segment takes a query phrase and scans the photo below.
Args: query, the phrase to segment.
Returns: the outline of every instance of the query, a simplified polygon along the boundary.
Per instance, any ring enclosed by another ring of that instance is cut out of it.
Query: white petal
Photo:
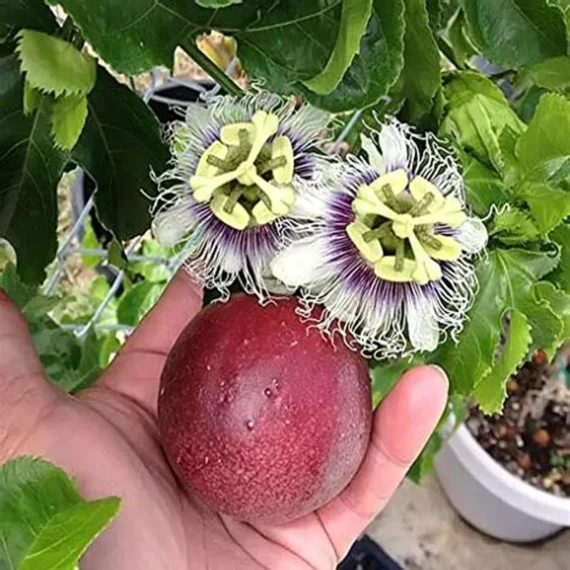
[[[293,288],[304,285],[307,285],[315,281],[320,277],[321,269],[323,262],[323,258],[320,242],[317,238],[312,237],[295,242],[276,255],[270,265],[273,275],[287,286]]]
[[[323,217],[326,212],[327,203],[326,199],[327,195],[323,192],[319,193],[317,189],[303,187],[303,183],[297,177],[295,184],[296,198],[288,214],[289,217],[303,219],[313,219]]]
[[[406,168],[408,161],[408,147],[406,137],[403,131],[399,128],[393,122],[383,127],[379,134],[379,142],[387,172],[400,168]]]
[[[178,243],[191,231],[194,226],[194,219],[189,204],[183,201],[173,207],[157,214],[152,223],[152,231],[154,236],[161,245],[168,247],[172,246]]]
[[[488,239],[488,234],[484,224],[479,218],[468,218],[466,222],[461,227],[457,239],[467,253],[471,254],[475,254],[481,251],[486,246]]]
[[[368,162],[372,168],[380,172],[385,172],[385,163],[383,158],[380,152],[374,143],[373,140],[365,135],[361,135],[361,146],[363,150],[367,153],[368,157]]]
[[[237,255],[228,248],[220,257],[220,267],[228,273],[233,274],[237,274],[243,268],[243,264],[239,255]]]
[[[409,337],[414,349],[422,351],[432,351],[436,349],[439,341],[439,328],[436,320],[432,303],[419,291],[413,298],[409,298],[406,302],[406,309]]]

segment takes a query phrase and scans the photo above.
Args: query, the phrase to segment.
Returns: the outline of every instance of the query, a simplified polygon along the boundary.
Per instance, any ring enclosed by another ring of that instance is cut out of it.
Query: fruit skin
[[[282,523],[308,514],[331,500],[348,484],[362,461],[369,442],[372,410],[370,383],[366,361],[337,338],[335,346],[316,329],[301,321],[296,313],[297,301],[292,297],[263,307],[252,297],[238,294],[225,304],[215,304],[205,309],[186,327],[170,353],[162,376],[158,410],[160,430],[164,449],[179,477],[212,509],[247,522]]]

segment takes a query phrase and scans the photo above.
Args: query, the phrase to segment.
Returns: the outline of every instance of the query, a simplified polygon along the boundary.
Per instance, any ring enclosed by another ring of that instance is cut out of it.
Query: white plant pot
[[[558,497],[534,487],[510,473],[491,457],[479,444],[463,424],[444,446],[436,458],[436,471],[442,486],[450,501],[461,516],[479,530],[498,539],[515,542],[528,542],[543,539],[570,525],[570,499]]]

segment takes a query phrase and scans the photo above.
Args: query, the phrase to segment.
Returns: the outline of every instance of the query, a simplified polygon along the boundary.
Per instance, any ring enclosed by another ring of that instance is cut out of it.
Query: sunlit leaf
[[[114,497],[88,502],[83,500],[77,490],[76,483],[61,470],[44,460],[22,457],[11,461],[0,467],[0,540],[3,546],[0,550],[0,568],[24,570],[46,570],[50,568],[65,570],[77,569],[79,559],[86,549],[111,522],[119,510],[120,500]]]
[[[303,81],[308,88],[317,93],[323,95],[327,94],[337,87],[359,50],[362,37],[366,29],[372,8],[372,0],[343,0],[341,17],[337,40],[327,63],[323,70],[314,77]]]
[[[77,142],[80,136],[86,121],[88,112],[87,105],[87,99],[85,95],[69,95],[58,98],[54,103],[52,109],[52,133],[56,146],[64,150],[71,150]]]
[[[507,338],[498,359],[493,365],[492,369],[476,384],[474,392],[476,402],[485,414],[501,413],[506,395],[506,382],[517,370],[519,366],[523,363],[529,352],[531,341],[530,327],[524,314],[516,310],[511,310]]]
[[[26,75],[26,81],[33,87],[43,93],[52,94],[56,96],[76,94],[86,95],[93,89],[96,77],[96,64],[93,58],[80,52],[71,44],[63,40],[35,30],[21,30],[18,35],[18,44],[17,51],[21,64],[21,69]]]

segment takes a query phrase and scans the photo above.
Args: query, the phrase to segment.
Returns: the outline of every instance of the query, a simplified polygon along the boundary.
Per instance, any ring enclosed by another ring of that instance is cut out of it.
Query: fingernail
[[[431,367],[432,368],[438,371],[448,387],[449,387],[449,378],[446,372],[443,368],[436,364],[432,364]]]

